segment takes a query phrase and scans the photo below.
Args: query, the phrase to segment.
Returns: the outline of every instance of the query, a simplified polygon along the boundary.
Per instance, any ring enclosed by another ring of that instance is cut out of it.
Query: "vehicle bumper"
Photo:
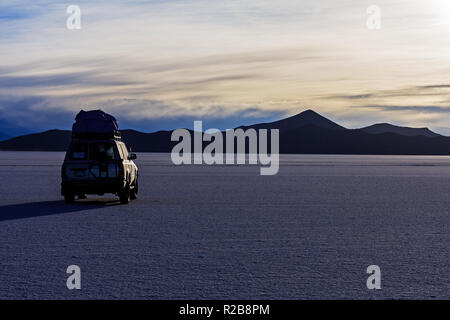
[[[79,193],[88,194],[96,194],[113,193],[117,193],[122,191],[126,185],[126,181],[114,179],[109,181],[62,181],[61,186],[61,196],[67,193],[71,193],[75,194]]]

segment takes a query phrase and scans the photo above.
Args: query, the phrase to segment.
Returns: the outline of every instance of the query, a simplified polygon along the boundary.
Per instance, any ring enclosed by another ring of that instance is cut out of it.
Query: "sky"
[[[69,129],[78,110],[101,109],[116,116],[122,128],[132,128],[147,132],[182,127],[193,127],[193,120],[203,120],[203,127],[224,129],[264,121],[271,121],[312,109],[348,128],[360,128],[374,123],[387,122],[399,125],[429,128],[442,134],[450,136],[450,0],[327,0],[315,1],[293,0],[194,0],[140,1],[98,0],[65,2],[44,0],[2,0],[0,4],[0,131],[12,135],[58,128]],[[76,5],[81,9],[80,29],[68,29],[68,5]],[[372,9],[380,10],[379,19]]]

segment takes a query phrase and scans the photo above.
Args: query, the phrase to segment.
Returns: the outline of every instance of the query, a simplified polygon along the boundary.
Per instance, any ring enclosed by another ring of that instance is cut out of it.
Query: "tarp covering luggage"
[[[74,137],[78,136],[101,135],[110,135],[112,136],[119,135],[118,128],[118,122],[113,116],[106,113],[101,110],[97,110],[87,111],[82,110],[76,115],[75,122],[72,127],[72,133]]]

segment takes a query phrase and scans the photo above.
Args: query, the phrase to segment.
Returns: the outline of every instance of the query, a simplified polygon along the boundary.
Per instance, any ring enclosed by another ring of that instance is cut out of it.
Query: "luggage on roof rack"
[[[80,133],[72,132],[72,138],[75,139],[95,139],[99,140],[108,139],[113,139],[119,141],[121,140],[121,135],[119,131],[114,131],[116,132],[100,133]]]
[[[113,116],[106,113],[101,110],[97,110],[87,111],[82,110],[76,115],[75,122],[72,127],[72,137],[75,138],[98,139],[113,139],[120,140],[121,136],[118,127],[118,122]]]

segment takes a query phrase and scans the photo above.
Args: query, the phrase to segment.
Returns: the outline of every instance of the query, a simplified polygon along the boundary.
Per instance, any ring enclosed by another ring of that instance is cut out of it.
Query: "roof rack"
[[[121,141],[121,135],[120,131],[114,130],[116,131],[108,132],[104,132],[100,133],[94,132],[85,132],[79,133],[72,132],[72,139],[99,139],[97,140],[106,139],[113,139],[119,141]]]

